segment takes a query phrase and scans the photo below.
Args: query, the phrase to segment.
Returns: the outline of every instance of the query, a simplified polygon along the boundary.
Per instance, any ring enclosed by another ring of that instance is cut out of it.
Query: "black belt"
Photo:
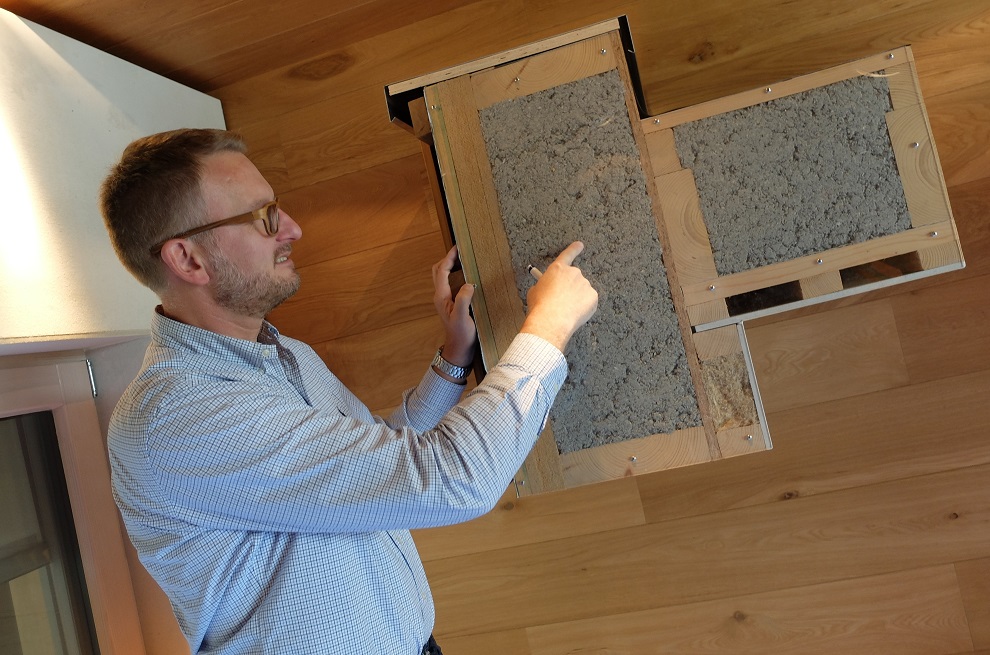
[[[440,648],[432,635],[431,635],[428,641],[424,646],[422,650],[421,655],[443,655]]]

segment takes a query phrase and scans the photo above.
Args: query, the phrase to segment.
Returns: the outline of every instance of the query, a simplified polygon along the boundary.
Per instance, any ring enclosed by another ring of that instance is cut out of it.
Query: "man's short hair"
[[[239,136],[229,131],[213,129],[181,129],[144,137],[129,144],[102,184],[100,198],[102,214],[113,246],[122,263],[141,283],[157,292],[165,287],[165,271],[160,256],[150,254],[150,248],[170,236],[204,223],[206,211],[200,183],[203,158],[224,151],[246,152],[246,145]]]

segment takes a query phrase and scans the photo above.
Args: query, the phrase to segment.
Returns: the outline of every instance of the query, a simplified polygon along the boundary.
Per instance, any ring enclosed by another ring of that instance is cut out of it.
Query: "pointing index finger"
[[[571,265],[574,261],[584,250],[584,244],[580,241],[575,241],[562,251],[555,261],[567,266]]]

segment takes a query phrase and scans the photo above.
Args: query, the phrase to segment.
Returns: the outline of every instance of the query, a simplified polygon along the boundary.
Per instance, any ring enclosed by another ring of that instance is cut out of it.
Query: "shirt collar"
[[[228,336],[177,321],[164,315],[160,305],[154,311],[151,328],[152,340],[162,347],[182,349],[198,355],[221,357],[228,360],[240,360],[255,366],[276,356],[280,335],[277,329],[267,321],[263,321],[257,340],[251,341]]]

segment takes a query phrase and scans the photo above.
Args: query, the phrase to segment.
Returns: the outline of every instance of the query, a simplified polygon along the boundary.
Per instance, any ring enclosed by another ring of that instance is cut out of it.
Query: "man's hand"
[[[473,361],[477,336],[476,326],[470,314],[470,305],[474,292],[474,285],[463,284],[454,298],[450,286],[449,277],[457,258],[457,249],[455,245],[442,260],[433,265],[432,269],[435,292],[434,303],[445,329],[445,336],[443,358],[453,364],[459,366],[470,366]]]
[[[571,244],[549,265],[535,285],[528,291],[527,300],[529,310],[520,332],[530,333],[544,338],[563,352],[573,333],[591,318],[598,306],[598,294],[578,268],[572,265],[575,259],[584,249],[583,243],[576,241]]]

